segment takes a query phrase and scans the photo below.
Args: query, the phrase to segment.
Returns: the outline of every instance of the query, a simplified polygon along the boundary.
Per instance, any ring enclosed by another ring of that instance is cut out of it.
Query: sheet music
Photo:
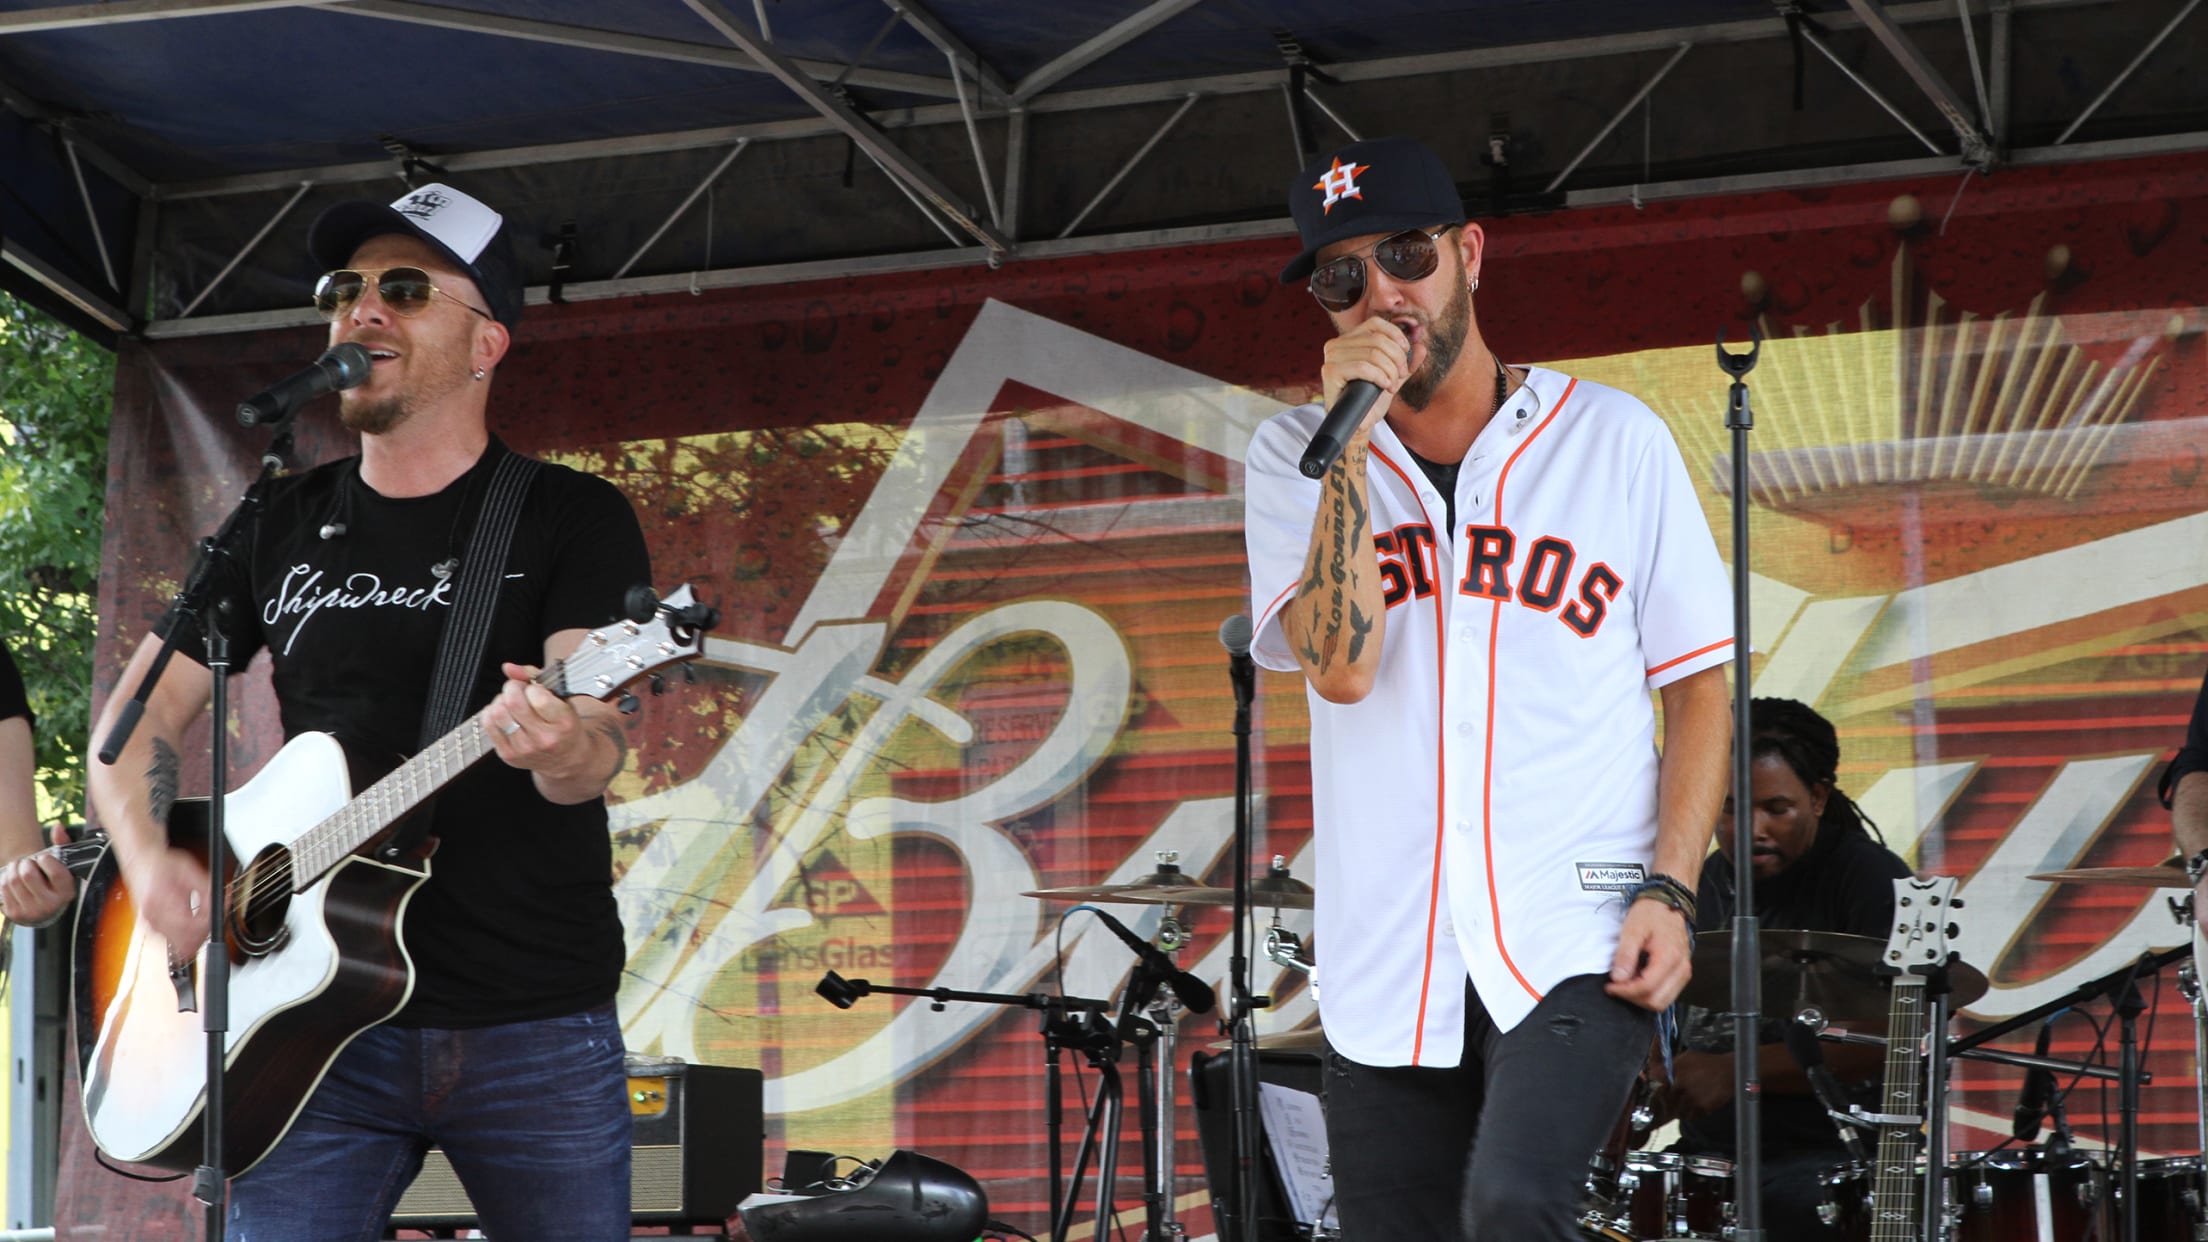
[[[1293,1215],[1297,1222],[1338,1226],[1321,1100],[1312,1093],[1270,1082],[1261,1082],[1259,1106],[1267,1143]]]

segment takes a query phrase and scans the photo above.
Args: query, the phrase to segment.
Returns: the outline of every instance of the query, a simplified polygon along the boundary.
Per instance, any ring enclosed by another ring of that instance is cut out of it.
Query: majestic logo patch
[[[1580,862],[1575,864],[1580,887],[1587,891],[1607,891],[1623,893],[1645,880],[1645,867],[1637,863]]]
[[[453,200],[433,190],[424,190],[411,195],[394,207],[402,214],[425,220],[434,217],[438,211],[451,204]]]
[[[1330,168],[1312,188],[1322,191],[1325,195],[1322,205],[1322,214],[1330,213],[1332,206],[1343,198],[1361,198],[1361,190],[1355,180],[1357,175],[1370,170],[1371,166],[1352,163],[1345,167],[1337,156]]]

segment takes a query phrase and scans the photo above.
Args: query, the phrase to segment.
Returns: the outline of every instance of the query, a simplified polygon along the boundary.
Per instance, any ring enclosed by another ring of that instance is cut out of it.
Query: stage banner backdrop
[[[873,995],[841,1010],[814,993],[825,973],[906,986],[1115,999],[1133,958],[1089,913],[1024,892],[1135,879],[1173,850],[1185,871],[1227,885],[1233,814],[1232,700],[1219,624],[1246,607],[1240,457],[1262,419],[1314,396],[1326,320],[1304,292],[1275,280],[1293,246],[1285,239],[531,308],[493,389],[492,426],[515,447],[606,475],[630,496],[650,540],[660,589],[691,581],[723,614],[700,662],[628,718],[635,756],[612,790],[616,873],[630,956],[619,1003],[630,1050],[763,1070],[770,1173],[790,1147],[872,1158],[915,1148],[982,1178],[997,1214],[1040,1236],[1046,1230],[1045,1051],[1035,1010]],[[1962,878],[1961,954],[1993,981],[1958,1024],[1966,1030],[2033,1007],[2186,937],[2160,890],[2032,882],[2045,869],[2158,863],[2173,851],[2154,787],[2208,666],[2208,359],[2208,159],[2189,157],[1591,210],[1492,221],[1477,312],[1502,354],[1634,391],[1670,422],[1721,548],[1730,547],[1725,387],[1711,344],[1760,332],[1751,481],[1756,692],[1811,702],[1840,727],[1841,781],[1918,869]],[[321,335],[308,330],[124,344],[119,364],[98,650],[102,695],[252,471],[264,436],[235,426],[232,403],[318,353]],[[1256,716],[1256,866],[1278,855],[1308,874],[1307,710],[1299,679],[1263,673]],[[2145,978],[2143,1155],[2196,1151],[2194,1040],[2173,968]],[[139,1187],[98,1167],[70,1103],[61,1223],[148,1238],[197,1236],[185,1186]],[[1951,1145],[1981,1151],[2005,1138],[2021,1073],[1976,1062],[1960,1068]],[[1181,1022],[1178,1202],[1196,1237],[1212,1230],[1185,1068],[1219,1033],[1211,1015]],[[241,679],[234,784],[280,745],[262,660]],[[1268,1034],[1316,1021],[1304,980],[1255,954]],[[2101,1000],[2055,1022],[2054,1053],[2114,1061],[2118,1035]],[[1197,907],[1182,962],[1225,992],[1230,915]],[[2114,1138],[2116,1094],[2086,1079],[2067,1100],[2082,1146]],[[1130,1234],[1141,1227],[1131,1054],[1118,1203]],[[352,451],[326,402],[302,420],[300,459],[312,463]],[[1066,1059],[1069,1133],[1096,1075]],[[1138,934],[1158,930],[1159,907],[1115,905]],[[338,607],[374,582],[317,583]]]

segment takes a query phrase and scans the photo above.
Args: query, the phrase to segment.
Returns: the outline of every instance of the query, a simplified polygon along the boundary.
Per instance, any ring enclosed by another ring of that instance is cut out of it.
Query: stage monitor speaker
[[[758,1069],[674,1064],[640,1076],[632,1066],[629,1089],[634,1128],[631,1173],[632,1217],[637,1224],[719,1223],[733,1214],[736,1203],[761,1188],[763,1161],[763,1075]],[[391,1223],[397,1228],[472,1227],[476,1222],[473,1208],[444,1151],[434,1147],[427,1154],[420,1174],[401,1198]]]
[[[1232,1198],[1235,1169],[1232,1122],[1231,1058],[1227,1053],[1197,1053],[1191,1063],[1192,1096],[1206,1176],[1212,1192],[1215,1218]],[[1256,1154],[1258,1238],[1262,1242],[1309,1242],[1310,1227],[1294,1219],[1271,1156],[1261,1144]],[[1318,1053],[1258,1050],[1258,1079],[1323,1096],[1322,1062]]]

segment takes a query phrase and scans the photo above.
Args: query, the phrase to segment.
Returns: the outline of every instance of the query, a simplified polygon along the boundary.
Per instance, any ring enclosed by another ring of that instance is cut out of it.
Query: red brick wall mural
[[[724,612],[693,686],[678,679],[634,718],[635,761],[615,787],[616,867],[631,956],[620,1004],[631,1048],[765,1070],[771,1170],[788,1145],[868,1156],[915,1147],[983,1177],[1001,1216],[1044,1229],[1043,1048],[1030,1011],[874,997],[841,1011],[812,994],[825,969],[879,983],[1111,997],[1132,963],[1093,920],[1020,893],[1139,876],[1162,848],[1223,884],[1232,822],[1232,704],[1216,627],[1245,602],[1238,460],[1254,426],[1314,390],[1323,316],[1273,277],[1289,246],[1278,240],[532,309],[493,395],[493,426],[513,444],[608,474],[637,505],[663,587],[687,579]],[[2028,882],[2043,868],[2153,863],[2171,851],[2152,787],[2208,664],[2208,490],[2202,479],[2208,160],[2188,158],[1707,200],[1492,222],[1481,326],[1512,361],[1545,362],[1639,392],[1673,424],[1715,530],[1726,524],[1724,391],[1709,341],[1763,327],[1752,482],[1758,691],[1811,700],[1841,727],[1844,784],[1921,868],[1966,878],[1965,956],[1995,983],[1962,1024],[2012,1015],[2184,935],[2155,891]],[[317,351],[313,332],[128,343],[120,360],[100,643],[103,690],[184,570],[187,543],[228,509],[260,444],[228,418],[228,404]],[[1269,673],[1260,679],[1258,857],[1301,857],[1310,834],[1302,689]],[[97,1168],[78,1126],[66,1140],[63,1224],[132,1220],[132,1237],[185,1236],[194,1221],[183,1188],[140,1189]],[[2193,1044],[2172,973],[2155,984],[2143,1136],[2153,1153],[2192,1151]],[[2005,1133],[2017,1072],[1963,1068],[1953,1145],[1984,1149]],[[241,779],[279,743],[258,668],[235,725]],[[1226,973],[1228,917],[1199,910],[1184,963],[1214,983]],[[1258,985],[1283,999],[1262,1030],[1308,1023],[1315,1009],[1300,981],[1263,965]],[[1183,1103],[1180,1193],[1207,1232],[1193,1122]],[[302,425],[305,461],[349,451],[326,411]],[[2115,1132],[2090,1084],[2069,1105],[2088,1140]],[[2089,1021],[2067,1017],[2054,1030],[2059,1055],[2085,1056],[2098,1041]],[[1141,1219],[1131,1116],[1121,1199],[1130,1229]],[[1184,1021],[1180,1062],[1218,1033],[1209,1017]],[[1156,907],[1123,906],[1138,932],[1156,929]]]

